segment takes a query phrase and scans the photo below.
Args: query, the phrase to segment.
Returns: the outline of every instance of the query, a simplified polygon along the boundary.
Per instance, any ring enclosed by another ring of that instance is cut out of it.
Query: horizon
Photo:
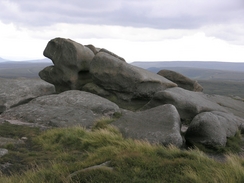
[[[206,62],[211,63],[227,63],[236,64],[240,64],[244,63],[244,62],[237,62],[221,61],[206,61],[190,60],[176,60],[168,61],[170,60],[161,61],[163,60],[155,61],[145,61],[147,60],[143,61],[137,60],[135,61],[130,61],[132,62],[125,61],[128,63],[134,63],[138,62],[151,63],[168,62],[197,62],[208,63]],[[52,62],[52,60],[46,57],[40,58],[41,59],[36,58],[38,59],[21,60],[8,60],[0,56],[0,63],[5,62],[34,62],[38,63],[39,61],[44,62]]]
[[[106,0],[99,2],[94,0],[88,1],[74,1],[64,2],[60,0],[51,1],[45,0],[38,2],[27,0],[20,1],[8,0],[0,0],[0,5],[3,9],[0,13],[0,57],[9,60],[19,61],[28,60],[44,59],[43,52],[49,40],[58,37],[69,38],[83,45],[92,44],[96,47],[101,48],[105,48],[124,58],[129,63],[136,61],[209,61],[232,62],[244,62],[244,57],[243,53],[244,49],[244,0],[239,0],[234,1],[228,0],[218,0],[214,1],[206,0],[185,0],[184,4],[179,0],[158,0],[154,1],[146,0],[116,0],[112,2]]]

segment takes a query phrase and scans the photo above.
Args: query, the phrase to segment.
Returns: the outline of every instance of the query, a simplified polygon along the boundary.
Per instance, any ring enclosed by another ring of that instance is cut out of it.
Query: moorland
[[[8,154],[1,157],[0,162],[1,167],[0,182],[92,182],[170,182],[188,182],[186,183],[224,182],[229,183],[244,182],[244,163],[242,147],[243,147],[243,138],[239,131],[234,137],[228,139],[227,143],[225,148],[213,149],[208,149],[204,147],[178,148],[173,146],[165,147],[140,140],[125,139],[119,131],[109,124],[119,116],[115,116],[115,118],[105,118],[98,120],[90,130],[88,130],[80,126],[64,128],[57,128],[43,129],[43,128],[12,124],[6,121],[0,121],[0,131],[1,137],[8,138],[12,138],[16,140],[23,139],[24,143],[7,143],[1,146],[0,148],[8,149]],[[196,67],[183,67],[176,63],[179,67],[174,66],[166,67],[163,64],[156,67],[149,65],[146,69],[156,73],[156,70],[167,69],[173,70],[199,82],[204,87],[204,93],[232,96],[236,96],[244,98],[243,92],[244,86],[244,72],[240,70],[229,70],[220,66],[216,67],[206,68],[202,66],[197,67],[192,63]],[[0,78],[39,78],[38,74],[40,70],[53,63],[40,61],[38,62],[0,62]],[[137,62],[132,64],[139,66]],[[9,164],[11,168],[6,168]]]

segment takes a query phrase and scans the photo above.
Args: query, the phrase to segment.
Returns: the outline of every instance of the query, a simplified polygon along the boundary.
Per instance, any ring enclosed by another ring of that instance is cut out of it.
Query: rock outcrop
[[[115,112],[120,113],[119,107],[115,104],[103,98],[93,94],[81,91],[75,90],[71,90],[59,94],[49,95],[40,97],[33,100],[27,104],[22,105],[8,110],[2,114],[2,117],[8,119],[17,119],[21,121],[31,122],[48,126],[55,126],[60,127],[77,125],[81,125],[88,128],[93,125],[96,120],[104,116],[112,116]]]
[[[0,78],[0,113],[4,112],[5,110],[18,105],[29,102],[31,100],[39,96],[41,96],[51,94],[55,92],[54,86],[50,84],[39,79],[6,79]]]
[[[203,87],[196,81],[189,78],[181,74],[174,71],[168,70],[161,70],[156,74],[158,74],[166,78],[175,83],[180,87],[184,89],[197,92],[201,92],[203,91]]]
[[[188,126],[185,137],[187,142],[193,143],[200,143],[204,145],[214,147],[225,146],[228,138],[234,136],[238,130],[244,131],[244,115],[243,111],[244,107],[244,102],[233,98],[214,95],[209,95],[202,93],[202,87],[196,82],[178,73],[170,71],[162,71],[157,74],[155,74],[143,69],[129,64],[121,57],[103,48],[101,49],[91,45],[83,45],[69,39],[55,38],[48,43],[44,51],[44,55],[52,60],[54,65],[45,68],[39,74],[42,79],[52,84],[51,85],[39,80],[34,81],[26,80],[21,81],[7,80],[7,81],[0,79],[1,84],[0,93],[0,107],[1,119],[23,124],[32,123],[39,127],[63,127],[77,125],[81,125],[87,128],[91,127],[97,119],[106,116],[112,117],[119,112],[122,116],[111,124],[119,128],[123,135],[128,138],[141,139],[154,143],[165,145],[173,144],[178,147],[184,146],[184,137],[181,136],[181,124]],[[54,86],[58,94],[54,94]],[[121,109],[119,107],[129,109],[132,111]],[[138,109],[141,111],[131,112]]]
[[[161,144],[166,146],[171,144],[180,147],[183,145],[183,140],[181,134],[181,124],[180,117],[178,112],[174,106],[169,104],[165,104],[167,105],[163,105],[141,112],[137,112],[125,111],[120,119],[111,124],[119,128],[122,133],[126,138],[141,139],[148,141],[151,143]]]
[[[69,39],[56,38],[50,41],[44,51],[44,55],[52,60],[55,66],[50,66],[42,70],[39,74],[42,79],[50,83],[54,84],[57,92],[62,92],[68,90],[83,90],[84,85],[86,91],[93,92],[94,90],[89,91],[87,84],[92,83],[93,86],[97,85],[96,88],[100,87],[102,90],[106,91],[119,99],[129,101],[134,98],[149,98],[153,96],[155,92],[168,88],[177,86],[176,84],[163,77],[132,65],[126,63],[123,58],[105,49],[98,49],[92,45],[84,46]],[[95,91],[96,94],[100,94],[100,92]]]

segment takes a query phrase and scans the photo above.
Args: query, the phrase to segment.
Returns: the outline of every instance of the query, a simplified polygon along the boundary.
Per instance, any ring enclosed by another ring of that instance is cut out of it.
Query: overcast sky
[[[97,47],[105,48],[125,58],[127,62],[138,61],[217,61],[244,62],[244,0],[71,0],[67,1],[59,0],[0,0],[0,57],[11,60],[39,59],[43,58],[43,51],[49,40],[58,37],[70,38],[82,44],[92,44]]]

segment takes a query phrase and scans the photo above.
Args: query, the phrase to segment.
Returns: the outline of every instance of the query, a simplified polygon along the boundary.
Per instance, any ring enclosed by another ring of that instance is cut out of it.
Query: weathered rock
[[[210,100],[206,94],[199,92],[195,92],[186,90],[178,87],[174,87],[163,91],[160,91],[154,95],[153,99],[141,109],[143,110],[161,105],[166,104],[170,104],[174,105],[177,109],[179,113],[181,118],[184,122],[185,123],[187,123],[193,119],[197,114],[208,111],[220,111],[227,112],[226,110],[215,102]]]
[[[44,55],[52,60],[54,64],[54,66],[47,67],[39,72],[39,76],[44,80],[55,85],[56,91],[60,92],[73,89],[81,89],[83,85],[91,81],[91,77],[89,71],[90,63],[94,56],[94,53],[87,47],[72,40],[60,38],[56,38],[49,41],[44,51]]]
[[[103,48],[98,51],[101,52],[108,53],[108,54],[117,58],[121,60],[122,61],[126,62],[124,58],[121,57],[110,51],[106,49]]]
[[[48,126],[64,126],[81,125],[85,127],[89,127],[93,124],[95,120],[104,116],[112,116],[116,112],[120,112],[119,107],[115,104],[103,98],[93,94],[81,91],[75,90],[71,90],[58,94],[39,97],[33,100],[27,104],[16,107],[8,110],[3,113],[1,117],[8,119],[17,119],[21,121],[36,123],[41,124]]]
[[[197,92],[201,92],[203,91],[203,87],[196,81],[189,78],[181,74],[174,71],[168,70],[161,70],[156,74],[158,74],[166,78],[175,83],[180,87],[184,89]]]
[[[69,39],[55,38],[48,43],[44,51],[44,55],[52,60],[55,66],[50,66],[40,71],[39,76],[44,80],[55,85],[55,88],[58,93],[69,90],[85,90],[103,96],[107,93],[111,96],[121,100],[130,101],[135,98],[151,98],[155,92],[168,88],[177,86],[176,84],[163,77],[140,68],[127,64],[123,58],[103,48],[101,49],[91,45],[84,46]],[[91,84],[93,85],[91,89]]]
[[[55,92],[54,86],[50,84],[39,79],[6,79],[0,78],[0,113],[1,113],[7,109],[27,102],[39,96],[47,95]]]
[[[181,123],[179,115],[176,109],[173,105],[168,104],[154,108],[141,112],[137,112],[125,111],[120,119],[119,119],[111,124],[119,128],[123,135],[127,138],[139,139],[146,140],[152,143],[156,143],[166,145],[172,144],[178,147],[182,146],[183,142],[180,132],[181,127]]]
[[[100,50],[100,48],[96,48],[94,45],[88,44],[90,45],[84,45],[87,47],[94,53],[95,56]]]
[[[124,58],[123,58],[108,50],[104,48],[98,48],[90,44],[88,45],[84,45],[87,47],[92,51],[95,55],[100,52],[104,52],[109,54],[125,62],[126,62]]]
[[[186,132],[185,137],[185,139],[189,142],[193,144],[195,143],[199,143],[204,145],[213,147],[224,146],[226,145],[227,139],[229,137],[233,137],[237,132],[239,130],[243,131],[244,127],[244,119],[238,117],[233,115],[233,114],[221,112],[219,111],[214,111],[210,112],[204,112],[198,115],[194,118]]]
[[[105,52],[98,52],[90,64],[90,73],[92,74],[92,78],[95,84],[108,91],[117,94],[118,98],[129,101],[133,98],[149,98],[153,96],[155,92],[168,88],[178,86],[172,82],[165,78],[153,73],[135,66],[128,64],[120,59],[109,54]]]
[[[66,71],[67,67],[73,70],[77,70],[88,71],[89,69],[89,64],[92,59],[93,59],[94,55],[94,53],[88,48],[79,43],[76,42],[70,39],[58,38],[56,38],[49,41],[43,53],[44,55],[52,60],[55,66],[63,71]]]

